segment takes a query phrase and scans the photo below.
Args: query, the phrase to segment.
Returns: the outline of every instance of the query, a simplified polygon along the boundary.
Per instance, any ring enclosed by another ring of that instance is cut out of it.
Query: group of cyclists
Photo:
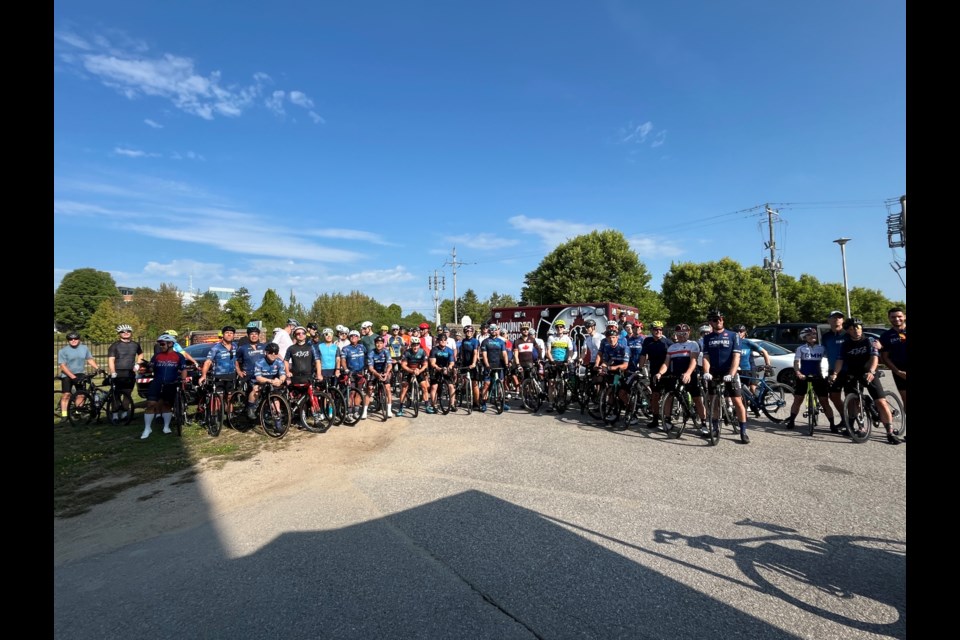
[[[659,407],[660,398],[681,384],[689,392],[703,427],[700,435],[707,436],[710,428],[718,428],[716,416],[707,421],[703,395],[721,394],[732,400],[742,443],[750,443],[740,385],[757,383],[751,363],[754,352],[769,365],[769,355],[746,337],[746,326],[725,327],[724,313],[712,309],[699,329],[699,340],[692,339],[690,325],[677,324],[668,339],[664,322],[652,321],[649,335],[643,334],[644,324],[633,318],[610,319],[600,332],[595,320],[589,318],[573,332],[562,319],[554,322],[545,341],[537,337],[529,323],[522,324],[515,340],[495,323],[481,325],[479,334],[471,324],[454,333],[449,327],[438,327],[434,334],[426,322],[407,329],[383,324],[376,333],[372,321],[363,322],[358,330],[339,325],[320,329],[315,321],[303,326],[293,318],[266,343],[256,322],[247,325],[245,339],[236,342],[236,327],[226,325],[199,370],[200,389],[210,379],[246,389],[247,415],[252,420],[262,387],[311,384],[333,379],[367,390],[378,380],[386,384],[386,418],[393,417],[394,400],[398,400],[396,414],[401,417],[412,385],[418,386],[427,413],[437,413],[438,392],[446,385],[451,398],[458,376],[469,375],[472,407],[485,413],[493,374],[518,389],[522,378],[555,376],[559,365],[582,365],[591,383],[639,376],[649,384],[652,406]],[[842,393],[854,391],[860,377],[876,403],[890,444],[901,442],[891,427],[891,415],[875,372],[881,359],[891,371],[906,406],[906,315],[897,307],[888,314],[892,327],[877,341],[863,334],[863,323],[836,310],[829,314],[830,331],[823,334],[822,344],[817,344],[817,331],[812,326],[800,332],[805,343],[797,350],[794,365],[797,382],[787,427],[792,429],[808,387],[812,385],[834,432],[840,431],[830,403],[842,414]],[[150,437],[155,416],[162,417],[165,433],[170,433],[171,405],[179,381],[187,376],[188,362],[197,363],[179,346],[175,330],[160,334],[150,362],[154,374],[146,393],[143,439]],[[108,349],[109,374],[124,397],[121,412],[130,411],[130,390],[144,356],[140,345],[132,341],[130,325],[117,326],[118,340]],[[72,332],[58,358],[65,398],[85,364],[96,365],[85,346],[79,350],[79,336]],[[372,394],[368,393],[356,409],[365,420]],[[672,426],[660,423],[656,410],[648,426],[666,431]],[[826,379],[819,373],[825,358],[830,372]],[[626,404],[626,385],[619,385],[620,401]],[[399,399],[392,396],[392,386],[399,379]]]

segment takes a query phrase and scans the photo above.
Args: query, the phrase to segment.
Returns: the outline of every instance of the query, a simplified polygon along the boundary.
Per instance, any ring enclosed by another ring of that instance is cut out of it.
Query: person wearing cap
[[[638,331],[634,323],[628,321],[624,326],[626,336],[620,336],[628,351],[628,373],[635,374],[641,370],[639,364],[642,353],[642,345],[645,338]]]
[[[647,364],[650,374],[656,373],[666,360],[668,347],[673,343],[669,338],[665,337],[664,322],[659,320],[651,322],[652,335],[644,338],[641,348],[641,356],[637,366],[641,369]],[[651,406],[655,408],[659,407],[660,398],[663,385],[661,379],[655,380],[651,377]],[[659,413],[655,411],[653,417],[648,426],[652,428],[659,426]]]
[[[85,367],[88,363],[93,369],[93,375],[97,375],[99,370],[95,359],[87,346],[82,344],[80,336],[76,331],[71,331],[67,336],[67,345],[58,351],[58,367],[60,371],[62,393],[60,402],[61,412],[61,421],[67,421],[69,402],[74,388],[80,381],[85,374]],[[74,401],[77,408],[81,407],[86,399],[83,394],[78,394]]]
[[[349,344],[341,349],[342,361],[346,371],[350,374],[357,387],[363,388],[366,384],[366,378],[364,374],[367,366],[367,351],[360,342],[360,332],[352,329],[348,334]],[[362,412],[360,418],[367,419],[367,408],[371,398],[367,394],[363,402]],[[349,399],[350,405],[355,407],[359,405],[361,398],[355,397]]]
[[[133,419],[133,410],[132,391],[135,384],[135,377],[143,360],[143,351],[141,346],[138,342],[132,341],[132,327],[128,324],[122,324],[117,327],[118,340],[111,344],[108,350],[108,370],[110,375],[114,380],[114,391],[120,395],[121,401],[121,411],[113,413],[110,417],[112,423],[116,424],[122,420]]]
[[[554,323],[555,329],[555,334],[548,336],[547,343],[545,349],[545,356],[548,361],[561,363],[575,360],[577,356],[576,346],[572,335],[567,331],[566,321],[562,320],[558,320]]]
[[[682,384],[693,399],[695,412],[705,426],[706,412],[702,397],[701,387],[696,369],[700,348],[698,343],[690,339],[690,326],[684,323],[675,325],[672,344],[668,346],[666,359],[657,371],[650,370],[655,380],[662,380],[661,388],[668,394],[664,400],[664,416],[670,416],[673,399],[673,395],[668,393]],[[672,423],[668,417],[659,429],[668,433],[674,428]]]
[[[186,358],[172,349],[176,341],[174,337],[168,334],[161,334],[157,339],[157,344],[160,350],[151,358],[150,363],[153,373],[153,378],[146,391],[146,407],[144,411],[145,428],[140,438],[145,440],[152,434],[152,424],[156,416],[160,415],[163,421],[163,434],[173,433],[170,427],[172,416],[171,408],[176,397],[177,387],[185,376]]]
[[[828,420],[832,432],[838,432],[838,427],[834,421],[834,415],[828,400],[828,384],[822,373],[821,366],[826,356],[825,350],[822,344],[817,344],[817,330],[813,327],[806,327],[799,332],[799,338],[805,342],[796,349],[793,366],[796,379],[793,403],[790,410],[790,415],[785,424],[787,429],[793,429],[798,416],[807,394],[808,386],[812,385],[815,394]],[[814,436],[814,429],[812,425],[807,435]]]
[[[479,355],[479,348],[480,344],[478,340],[475,336],[475,328],[471,325],[466,325],[463,330],[464,332],[464,337],[460,344],[457,352],[460,370],[459,375],[469,375],[471,380],[473,403],[474,408],[479,408],[479,377],[477,368]]]
[[[393,361],[385,344],[385,336],[379,335],[374,338],[374,348],[367,355],[367,368],[370,375],[370,382],[368,390],[368,397],[372,398],[375,390],[374,386],[376,379],[384,384],[386,406],[384,410],[387,419],[392,418],[392,399],[390,382],[392,373],[392,365]]]
[[[401,366],[404,376],[401,388],[400,407],[397,412],[397,416],[402,416],[410,383],[421,385],[421,398],[429,398],[428,376],[427,371],[429,366],[427,353],[421,346],[421,339],[414,334],[411,338],[409,348],[404,352],[401,362]]]
[[[584,331],[582,335],[583,340],[580,352],[583,364],[592,371],[603,337],[597,331],[596,320],[589,318],[583,322]]]
[[[713,310],[707,313],[707,319],[713,330],[704,339],[703,378],[708,384],[708,394],[711,398],[720,393],[732,400],[740,429],[740,438],[742,443],[749,444],[750,439],[746,431],[746,411],[741,393],[741,383],[738,373],[741,355],[738,333],[725,329],[723,314],[718,310]],[[719,416],[711,416],[711,427],[715,433],[719,431]],[[709,384],[715,378],[714,384]]]
[[[361,343],[368,354],[374,347],[374,342],[373,323],[370,321],[364,321],[361,325],[360,329]]]
[[[449,396],[451,400],[451,408],[455,411],[452,401],[454,394],[454,370],[455,356],[453,351],[448,345],[448,339],[445,332],[437,331],[436,343],[431,352],[429,358],[430,384],[430,402],[426,409],[426,413],[437,413],[437,398],[439,385],[446,384],[448,388]]]
[[[530,327],[530,323],[525,322],[521,324],[520,330],[521,334],[519,338],[513,342],[512,348],[514,365],[512,368],[512,377],[515,389],[520,389],[519,369],[522,368],[524,372],[524,378],[530,376],[537,366],[541,358],[541,352],[538,347],[535,337],[531,335]]]
[[[308,343],[315,345],[319,344],[321,340],[319,332],[319,325],[315,322],[307,322],[306,328],[307,332],[307,339]]]
[[[387,325],[381,325],[379,331],[379,335],[384,338],[384,342],[386,346],[388,340],[390,336],[390,327]]]
[[[235,328],[229,325],[222,327],[222,339],[212,347],[203,365],[198,385],[203,386],[208,375],[212,371],[214,380],[227,382],[226,389],[231,392],[237,376],[237,371],[235,365],[237,347],[233,342],[235,334]]]
[[[833,371],[835,363],[839,358],[843,342],[847,339],[847,334],[843,327],[845,316],[841,310],[833,310],[828,314],[827,321],[831,330],[822,332],[820,342],[825,351],[828,365],[828,372]],[[843,402],[842,385],[838,385],[831,377],[828,381],[828,395],[839,416],[843,416]],[[836,425],[830,430],[834,433],[839,433],[840,429],[839,425]]]
[[[259,362],[264,356],[265,344],[260,340],[261,334],[259,327],[252,322],[246,327],[247,342],[237,347],[235,364],[238,377],[244,382],[244,386],[247,392],[254,381],[256,368]]]
[[[419,324],[421,343],[422,347],[428,354],[432,351],[433,345],[433,339],[430,333],[430,328],[428,323],[424,322]]]
[[[286,326],[276,332],[271,341],[277,344],[280,349],[280,354],[283,355],[293,343],[292,334],[293,329],[300,324],[293,318],[288,318]]]
[[[740,341],[741,356],[739,374],[741,378],[741,382],[749,385],[752,395],[756,395],[759,378],[762,373],[759,366],[756,373],[753,372],[752,360],[755,356],[754,354],[761,356],[764,360],[764,369],[770,369],[770,357],[768,352],[763,348],[747,338],[747,327],[742,324],[737,324],[732,329],[738,333]],[[755,415],[759,418],[759,412],[754,410]]]
[[[620,340],[620,331],[615,323],[609,323],[605,331],[606,338],[601,345],[594,364],[599,371],[606,376],[609,384],[613,385],[615,380],[620,380],[616,385],[618,398],[622,405],[627,405],[628,397],[625,381],[622,377],[626,372],[629,362],[629,355],[626,347]]]
[[[320,361],[321,371],[321,380],[327,378],[334,379],[339,375],[342,368],[342,355],[340,347],[334,341],[334,330],[326,326],[322,332],[322,342],[314,347],[316,358]]]
[[[447,338],[447,344],[448,348],[452,349],[454,353],[454,361],[457,357],[458,347],[455,337],[452,335],[452,331],[450,327],[445,325],[443,328],[443,332]]]

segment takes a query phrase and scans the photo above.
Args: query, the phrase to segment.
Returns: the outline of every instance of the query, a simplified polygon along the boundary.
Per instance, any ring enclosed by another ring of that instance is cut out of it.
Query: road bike
[[[404,383],[407,387],[407,391],[401,404],[401,408],[405,416],[417,417],[420,409],[422,389],[418,376],[404,371]]]
[[[214,376],[206,381],[204,388],[205,395],[204,404],[204,421],[208,434],[213,437],[218,437],[228,415],[227,404],[230,391],[236,379],[234,375]]]
[[[680,438],[682,434],[688,425],[699,432],[705,425],[705,421],[697,412],[693,396],[678,376],[672,375],[672,383],[668,377],[667,384],[672,390],[662,394],[661,402],[660,421],[669,438]]]
[[[79,374],[75,376],[67,409],[67,422],[72,425],[98,423],[100,422],[100,414],[106,403],[108,386],[100,386],[95,383],[95,377],[104,373],[98,370],[90,374]],[[55,415],[60,416],[60,404],[59,399],[55,404]],[[54,390],[58,395],[63,393],[59,390]],[[58,376],[53,379],[58,380],[62,379]]]
[[[763,377],[741,376],[741,392],[746,410],[752,410],[757,416],[761,412],[771,421],[779,424],[789,419],[794,391],[791,386],[776,382],[767,382],[766,377],[772,376],[772,368],[763,367]],[[749,384],[756,383],[756,392],[751,391]]]
[[[522,405],[529,411],[534,413],[539,410],[546,395],[543,384],[537,370],[532,368],[528,369],[521,367],[525,372],[524,377],[520,385],[520,394]]]
[[[471,414],[474,400],[473,393],[473,382],[470,368],[461,368],[458,373],[455,388],[454,406],[464,411],[467,415]]]
[[[878,408],[874,400],[867,390],[867,383],[864,375],[856,379],[856,390],[846,395],[843,402],[843,422],[849,436],[853,442],[860,444],[868,440],[874,426],[880,426],[881,422]],[[894,435],[902,437],[905,433],[906,425],[901,401],[898,395],[890,391],[885,391],[883,397],[887,402],[891,415],[891,425]],[[883,377],[883,371],[878,371],[876,377]]]
[[[504,369],[500,368],[493,368],[490,373],[490,386],[488,390],[487,402],[493,406],[497,414],[502,414],[504,410],[505,400],[505,392],[503,382]]]

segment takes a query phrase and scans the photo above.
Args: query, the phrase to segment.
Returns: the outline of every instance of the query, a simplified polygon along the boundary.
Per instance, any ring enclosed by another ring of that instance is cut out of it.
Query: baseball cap
[[[841,318],[845,317],[843,312],[839,310],[834,310],[829,313],[827,317],[829,318],[836,317],[841,317]]]

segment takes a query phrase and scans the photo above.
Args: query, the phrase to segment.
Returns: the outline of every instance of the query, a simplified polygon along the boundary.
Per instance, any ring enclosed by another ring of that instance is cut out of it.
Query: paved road
[[[716,448],[693,436],[672,441],[651,430],[609,431],[580,421],[580,414],[535,416],[512,410],[500,416],[489,414],[429,416],[342,428],[302,439],[321,456],[347,439],[388,430],[395,437],[334,469],[335,473],[274,496],[268,501],[209,516],[203,524],[145,539],[109,552],[55,566],[55,637],[74,640],[112,638],[496,638],[827,638],[906,637],[906,446],[886,446],[880,436],[861,446],[823,430],[812,438],[751,419],[752,444],[743,446],[729,430]],[[217,473],[202,473],[200,484],[217,482]],[[235,491],[257,492],[256,478]]]

